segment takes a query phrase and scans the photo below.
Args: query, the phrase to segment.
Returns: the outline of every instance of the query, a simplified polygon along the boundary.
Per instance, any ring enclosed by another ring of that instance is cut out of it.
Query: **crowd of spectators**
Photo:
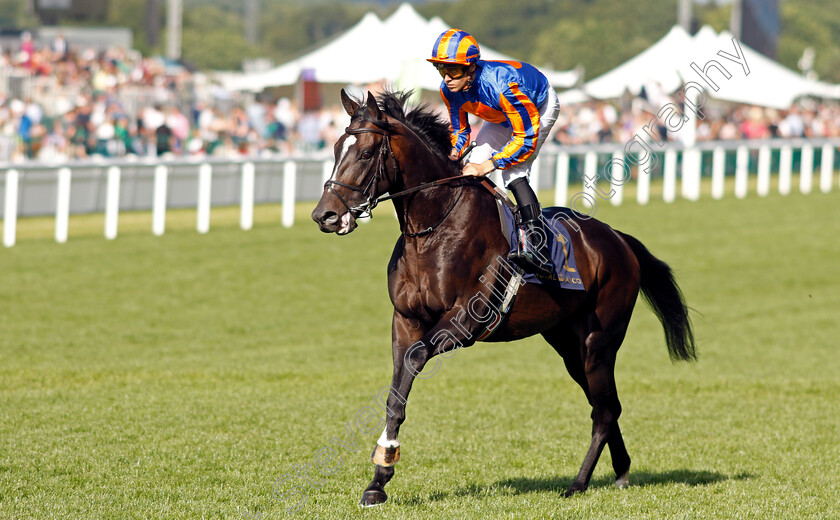
[[[23,33],[19,47],[0,53],[0,161],[44,160],[53,162],[95,156],[160,156],[209,154],[227,156],[247,154],[308,152],[330,146],[338,137],[336,120],[344,115],[337,108],[299,115],[293,102],[286,98],[270,102],[255,99],[239,102],[230,94],[208,85],[205,76],[159,58],[142,57],[139,53],[116,48],[102,50],[73,48],[60,36],[52,45],[37,47],[27,33]]]
[[[309,153],[330,148],[340,135],[348,116],[337,106],[302,114],[291,100],[240,99],[211,85],[204,75],[159,58],[142,57],[138,52],[115,48],[103,50],[73,48],[60,35],[49,45],[36,46],[28,32],[22,34],[19,45],[0,53],[0,161],[44,160],[53,162],[96,156],[169,156],[210,154],[231,157],[240,155]],[[840,105],[803,100],[788,110],[775,110],[749,106],[723,106],[707,111],[697,127],[697,140],[840,136]],[[656,114],[654,108],[672,100],[641,97],[616,103],[586,102],[564,106],[550,141],[560,145],[614,142],[625,143]],[[668,139],[680,140],[679,131],[670,136],[660,124],[658,131]],[[15,93],[11,78],[22,78],[29,83],[19,82]]]
[[[805,99],[796,103],[787,110],[781,110],[744,105],[728,106],[723,104],[701,108],[702,119],[697,120],[696,141],[818,137],[840,137],[840,104],[830,102],[820,103]],[[685,138],[686,132],[677,131],[669,133],[662,120],[656,117],[659,108],[671,102],[680,109],[685,110],[679,100],[667,96],[654,102],[638,97],[628,102],[625,110],[618,110],[615,104],[603,102],[587,102],[563,107],[555,127],[553,142],[559,144],[626,143],[643,127],[655,118],[654,132],[657,138],[680,142]]]

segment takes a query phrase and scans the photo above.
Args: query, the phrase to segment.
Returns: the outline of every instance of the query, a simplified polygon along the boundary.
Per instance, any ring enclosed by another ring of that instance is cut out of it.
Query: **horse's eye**
[[[363,159],[370,159],[372,156],[371,152],[366,150],[362,152],[361,157]]]

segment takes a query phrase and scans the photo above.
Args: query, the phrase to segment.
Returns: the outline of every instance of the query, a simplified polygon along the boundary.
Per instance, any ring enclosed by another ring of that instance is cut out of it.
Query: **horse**
[[[392,479],[400,448],[398,437],[412,383],[434,356],[474,344],[485,329],[497,288],[509,282],[510,266],[503,265],[511,244],[501,230],[496,198],[474,177],[460,176],[460,163],[447,158],[451,149],[449,123],[423,104],[407,109],[408,93],[386,91],[377,97],[368,92],[367,99],[353,99],[342,89],[341,102],[352,120],[334,147],[335,167],[311,216],[322,232],[345,235],[357,228],[357,218],[369,215],[380,200],[392,199],[401,231],[387,267],[389,296],[394,308],[392,323],[393,376],[387,400],[384,429],[372,453],[374,477],[361,496],[362,507],[382,504],[388,499],[384,487]],[[671,360],[696,360],[694,336],[686,302],[669,265],[653,256],[640,241],[584,214],[568,210],[558,222],[570,231],[577,269],[586,290],[578,291],[527,283],[521,286],[505,318],[485,341],[506,342],[541,334],[561,357],[570,376],[582,389],[592,409],[591,441],[578,474],[565,493],[566,497],[586,491],[603,447],[609,446],[617,487],[629,486],[630,459],[618,424],[621,409],[614,374],[616,354],[623,341],[639,291],[662,324]],[[488,267],[502,279],[488,280]]]

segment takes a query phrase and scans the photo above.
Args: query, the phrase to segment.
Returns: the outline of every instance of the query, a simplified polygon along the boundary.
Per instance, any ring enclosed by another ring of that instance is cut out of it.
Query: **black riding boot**
[[[547,278],[555,275],[549,249],[549,241],[553,237],[546,232],[542,224],[540,206],[537,199],[526,178],[520,178],[513,181],[509,186],[519,206],[518,215],[518,244],[517,251],[509,255],[510,259],[525,270]]]

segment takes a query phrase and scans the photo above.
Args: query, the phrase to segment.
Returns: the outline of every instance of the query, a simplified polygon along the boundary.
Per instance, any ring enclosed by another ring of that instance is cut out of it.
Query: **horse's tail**
[[[664,329],[669,353],[672,360],[696,360],[695,342],[687,307],[681,290],[676,282],[671,268],[664,262],[653,256],[641,242],[632,236],[619,232],[620,236],[625,240],[635,255],[639,263],[641,272],[641,289],[646,301],[659,319]]]

